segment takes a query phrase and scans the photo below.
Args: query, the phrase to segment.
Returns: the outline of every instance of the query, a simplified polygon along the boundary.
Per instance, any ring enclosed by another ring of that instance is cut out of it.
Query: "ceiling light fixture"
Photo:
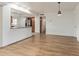
[[[62,14],[60,10],[60,2],[58,2],[59,8],[58,12],[58,16],[61,16]]]

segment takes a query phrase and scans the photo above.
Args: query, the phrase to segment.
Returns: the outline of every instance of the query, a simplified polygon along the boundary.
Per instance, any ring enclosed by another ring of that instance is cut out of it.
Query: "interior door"
[[[45,16],[41,16],[40,19],[40,33],[44,33],[45,35],[46,31],[46,17]]]
[[[32,23],[32,32],[35,32],[35,17],[31,17]]]

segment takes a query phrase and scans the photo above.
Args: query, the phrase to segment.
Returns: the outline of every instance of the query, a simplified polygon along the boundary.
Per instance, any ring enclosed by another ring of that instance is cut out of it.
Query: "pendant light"
[[[60,2],[58,2],[59,8],[58,12],[58,16],[61,16],[62,14],[60,10]]]

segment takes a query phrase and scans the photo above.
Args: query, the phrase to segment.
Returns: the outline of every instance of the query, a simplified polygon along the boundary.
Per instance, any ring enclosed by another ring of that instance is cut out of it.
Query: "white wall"
[[[64,15],[59,16],[58,17],[56,12],[48,13],[45,14],[46,18],[46,34],[60,35],[67,36],[76,36],[75,33],[75,22],[74,17],[75,19],[74,14],[74,12],[72,11],[67,11],[66,13],[66,11],[62,13]],[[36,32],[39,32],[40,26],[39,28],[40,21],[39,20],[39,16],[37,16],[36,19],[36,24],[34,25],[36,25],[35,29],[36,27]]]
[[[74,20],[75,22],[74,18],[74,14],[73,11],[68,11],[66,12],[67,11],[63,12],[61,16],[57,16],[57,13],[49,13],[45,14],[46,16],[46,33],[49,34],[61,35],[68,36],[75,36],[75,25]]]
[[[40,17],[39,16],[35,16],[35,32],[38,33],[40,32]]]
[[[31,27],[27,28],[17,29],[10,29],[10,23],[11,9],[8,7],[10,6],[4,6],[3,9],[3,43],[2,41],[3,45],[1,46],[5,46],[11,44],[15,42],[26,38],[32,36]]]
[[[2,44],[2,7],[0,5],[0,47]]]
[[[79,3],[76,7],[74,13],[75,11],[75,20],[76,22],[75,21],[76,27],[76,35],[78,42],[79,40]]]

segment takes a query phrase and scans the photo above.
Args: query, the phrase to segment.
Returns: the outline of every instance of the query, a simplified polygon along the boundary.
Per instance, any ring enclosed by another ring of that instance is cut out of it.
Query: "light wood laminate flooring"
[[[10,45],[2,48],[0,48],[0,55],[3,56],[79,56],[79,43],[76,38],[72,37],[65,36],[51,35],[45,35],[43,34],[39,35],[41,34],[37,34],[35,35],[34,35],[31,37],[23,40]]]

